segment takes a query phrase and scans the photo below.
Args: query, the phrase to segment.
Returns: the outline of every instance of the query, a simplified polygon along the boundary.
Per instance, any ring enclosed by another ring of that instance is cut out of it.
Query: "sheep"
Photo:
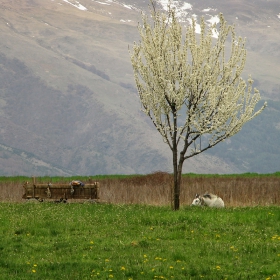
[[[205,206],[219,208],[223,208],[224,206],[224,202],[221,198],[216,195],[210,193],[206,193],[202,196],[201,196],[198,194],[196,194],[195,198],[192,203],[191,205],[200,206]]]

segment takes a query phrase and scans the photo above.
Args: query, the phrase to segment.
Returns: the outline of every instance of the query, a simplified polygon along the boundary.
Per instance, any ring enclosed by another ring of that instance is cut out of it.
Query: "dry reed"
[[[214,193],[223,198],[226,206],[234,206],[280,205],[280,177],[274,176],[256,176],[252,177],[234,176],[227,177],[217,176],[208,177],[204,176],[185,176],[182,178],[181,195],[181,205],[190,205],[196,193],[202,194],[206,192]],[[170,205],[172,194],[172,175],[162,172],[158,172],[143,176],[138,176],[120,179],[102,179],[100,182],[100,195],[101,201],[116,204],[138,204],[161,205]],[[0,201],[22,202],[22,196],[24,192],[23,183],[13,182],[0,182]]]

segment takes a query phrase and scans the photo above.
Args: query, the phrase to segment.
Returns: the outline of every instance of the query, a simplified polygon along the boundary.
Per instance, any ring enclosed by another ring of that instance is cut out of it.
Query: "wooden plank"
[[[37,189],[47,189],[49,187],[51,189],[71,189],[71,185],[67,184],[49,184],[51,185],[45,184],[36,184],[34,187]],[[86,184],[83,186],[73,186],[74,189],[89,189],[96,188],[97,186],[97,184]]]
[[[25,190],[25,194],[24,192],[23,197],[28,199],[32,198],[51,199],[61,199],[59,198],[68,199],[99,199],[100,183],[89,180],[90,183],[85,183],[84,186],[76,185],[71,185],[71,183],[60,183],[62,184],[56,183],[53,184],[49,183],[43,183],[37,184],[34,176],[31,185],[27,182],[24,183],[23,187]]]

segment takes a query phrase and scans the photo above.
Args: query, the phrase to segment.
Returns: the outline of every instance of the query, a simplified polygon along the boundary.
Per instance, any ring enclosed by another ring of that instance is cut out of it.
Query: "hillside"
[[[149,1],[102,1],[82,0],[78,1],[54,0],[0,0],[0,174],[5,175],[57,175],[78,174],[87,175],[124,173],[149,173],[157,170],[172,171],[171,153],[145,115],[141,112],[130,63],[128,49],[138,37],[136,25],[140,19],[140,11],[147,8]],[[193,3],[191,8],[181,1],[177,2],[179,8],[188,7],[182,14],[182,24],[187,24],[187,19],[194,14],[210,19],[220,12],[224,13],[227,20],[236,25],[237,34],[247,38],[248,57],[245,75],[252,73],[255,83],[269,106],[266,111],[244,127],[240,133],[221,145],[197,157],[186,163],[184,172],[210,173],[259,172],[274,172],[280,170],[279,150],[280,122],[280,103],[275,101],[280,100],[280,35],[278,31],[280,24],[280,6],[278,1],[256,1],[252,4],[243,4],[244,1],[201,0],[188,2]],[[157,8],[164,8],[159,0]]]

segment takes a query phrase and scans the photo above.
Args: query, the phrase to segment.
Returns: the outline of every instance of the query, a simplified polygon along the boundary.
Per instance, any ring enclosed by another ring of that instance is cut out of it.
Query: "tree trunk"
[[[173,210],[179,210],[180,204],[180,187],[178,184],[178,177],[177,160],[177,148],[176,144],[174,145],[173,146],[173,176],[174,180],[173,197]]]
[[[175,210],[179,210],[180,204],[180,187],[178,183],[177,176],[176,174],[174,177],[174,207],[173,205],[174,209]]]
[[[177,151],[175,156],[173,153],[173,159],[174,177],[174,197],[173,210],[179,210],[180,206],[180,196],[182,172],[182,169],[184,160],[182,155],[181,154],[180,159],[178,165],[177,164]],[[176,163],[175,161],[176,159]]]

